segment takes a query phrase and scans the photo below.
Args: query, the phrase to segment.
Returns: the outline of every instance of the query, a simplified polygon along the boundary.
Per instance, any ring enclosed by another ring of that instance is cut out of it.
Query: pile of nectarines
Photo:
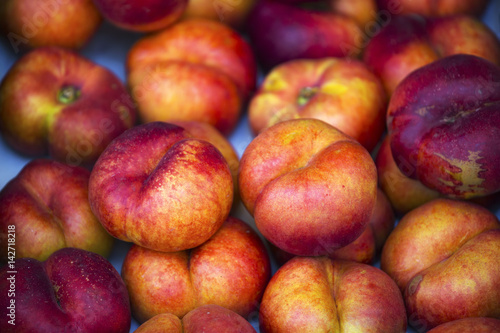
[[[500,12],[500,2],[482,0],[7,0],[0,2],[0,164],[0,332],[146,332],[199,333],[249,332],[499,333],[500,327],[500,30],[491,19]]]

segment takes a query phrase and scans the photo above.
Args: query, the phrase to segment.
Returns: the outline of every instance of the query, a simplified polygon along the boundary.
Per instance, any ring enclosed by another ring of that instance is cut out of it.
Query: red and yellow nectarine
[[[173,252],[169,253],[152,251],[135,245],[127,252],[122,269],[122,276],[130,293],[133,316],[141,323],[156,315],[168,312],[181,318],[194,309],[202,305],[215,304],[233,311],[246,318],[257,309],[265,287],[270,277],[271,271],[269,258],[264,245],[257,234],[245,223],[235,218],[229,218],[215,235],[201,245],[189,251]]]
[[[256,226],[266,239],[283,250],[296,255],[325,255],[352,242],[361,235],[369,223],[376,200],[377,182],[376,167],[369,153],[356,141],[325,122],[315,119],[285,120],[261,132],[247,147],[240,161],[239,185],[242,201],[249,212],[255,219]]]
[[[228,216],[232,205],[234,191],[231,173],[227,163],[219,151],[209,142],[193,138],[189,132],[176,125],[158,122],[154,122],[135,127],[125,132],[111,143],[102,154],[91,172],[89,183],[89,200],[93,212],[109,233],[117,238],[159,251],[178,251],[196,247],[210,238],[222,225]]]

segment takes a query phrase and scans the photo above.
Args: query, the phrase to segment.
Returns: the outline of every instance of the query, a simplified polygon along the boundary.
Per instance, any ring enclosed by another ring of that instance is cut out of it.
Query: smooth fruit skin
[[[164,121],[168,122],[183,121],[194,121],[205,122],[215,127],[225,135],[229,135],[235,127],[240,117],[242,102],[237,86],[228,76],[205,66],[193,65],[189,63],[176,61],[156,63],[146,70],[134,71],[128,76],[128,82],[133,92],[133,96],[137,103],[140,117],[142,122]],[[198,79],[193,81],[194,76]]]
[[[474,15],[479,16],[485,9],[488,4],[489,0],[430,0],[424,1],[402,0],[377,0],[380,9],[399,8],[398,13],[402,15],[411,14],[418,14],[430,17],[439,17],[460,14]]]
[[[348,261],[332,260],[325,257],[296,257],[285,264],[274,274],[264,293],[259,315],[260,331],[265,333],[282,332],[290,333],[297,332],[340,332],[341,327],[344,332],[396,332],[401,333],[406,331],[406,314],[402,297],[395,283],[382,271],[372,266]]]
[[[177,333],[197,333],[201,332],[208,333],[255,333],[255,329],[242,317],[236,313],[220,306],[211,304],[201,306],[191,311],[187,314],[181,320],[176,316],[170,313],[158,314],[141,325],[134,333],[158,333],[162,332]]]
[[[427,202],[440,197],[444,197],[442,194],[425,186],[419,181],[408,177],[412,169],[410,165],[402,159],[396,162],[393,158],[390,146],[390,138],[386,135],[379,148],[375,159],[378,175],[379,185],[389,200],[397,215],[403,215]],[[473,198],[470,201],[490,209],[495,209],[494,206],[500,197],[500,192],[491,195]]]
[[[462,318],[486,316],[500,318],[500,270],[498,266],[498,257],[500,253],[500,224],[497,217],[487,209],[472,203],[448,199],[436,199],[409,212],[402,218],[388,238],[384,246],[381,257],[381,268],[393,278],[404,294],[410,324],[416,328],[426,330],[446,322]]]
[[[204,305],[190,312],[183,317],[184,329],[184,333],[195,333],[199,332],[214,333],[231,333],[235,332],[246,333],[255,333],[255,329],[251,326],[249,322],[236,313],[223,307],[216,305]]]
[[[403,291],[414,276],[431,266],[449,257],[468,241],[483,232],[500,227],[498,219],[488,210],[476,204],[456,200],[439,198],[431,201],[407,213],[399,222],[389,236],[383,248],[381,259],[381,268],[393,278]],[[419,257],[418,261],[410,259]]]
[[[500,319],[500,269],[498,265],[498,258],[500,254],[500,228],[483,232],[467,242],[448,259],[436,264],[421,272],[410,281],[405,291],[405,300],[409,317],[416,323],[424,323],[429,329],[443,323],[467,317],[492,317]]]
[[[0,192],[0,245],[7,248],[9,240],[9,230],[15,227],[15,250],[16,258],[30,257],[42,261],[46,260],[52,253],[64,247],[74,247],[94,252],[106,257],[110,253],[113,243],[113,239],[101,225],[92,212],[88,200],[88,183],[90,172],[82,167],[72,167],[52,160],[36,159],[29,162]],[[7,250],[0,255],[0,262],[7,262]]]
[[[122,269],[122,275],[131,296],[132,314],[140,322],[145,322],[156,315],[168,312],[182,318],[190,311],[202,305],[215,304],[233,311],[246,318],[256,310],[271,274],[270,261],[264,245],[257,234],[246,224],[240,220],[230,217],[214,236],[200,246],[190,250],[170,253],[153,251],[134,245],[127,254]]]
[[[500,67],[500,41],[494,32],[485,24],[476,18],[465,15],[451,16],[429,19],[426,28],[430,42],[440,57],[463,53],[474,55],[488,60]]]
[[[445,17],[431,18],[412,15],[393,16],[378,34],[374,35],[367,44],[363,57],[365,62],[382,81],[388,95],[392,95],[398,84],[413,71],[441,58],[457,54],[470,54],[484,58],[500,66],[500,42],[492,30],[476,18],[465,15],[457,15]]]
[[[164,313],[156,315],[139,326],[133,333],[160,333],[164,332],[173,333],[184,333],[183,326],[181,319],[175,315],[171,313]]]
[[[54,159],[72,165],[92,166],[106,146],[116,137],[135,124],[135,109],[123,83],[109,70],[86,59],[74,52],[62,48],[52,47],[41,47],[33,50],[22,57],[12,66],[0,84],[0,131],[5,141],[18,152],[32,156],[40,156],[48,153]]]
[[[254,133],[259,133],[265,129],[283,120],[303,118],[312,118],[319,119],[335,127],[358,141],[369,151],[375,147],[385,129],[385,116],[387,99],[380,80],[362,62],[350,59],[330,58],[323,59],[295,60],[289,61],[274,68],[265,78],[259,89],[252,99],[249,106],[249,123]]]
[[[372,23],[376,21],[377,17],[376,18],[378,9],[376,0],[329,0],[329,4],[334,13],[336,13],[353,18],[362,29],[366,29]]]
[[[195,139],[184,129],[176,125],[159,122],[154,122],[134,127],[127,131],[113,141],[103,153],[92,170],[89,183],[89,201],[93,212],[109,233],[117,238],[159,251],[180,251],[198,246],[212,236],[222,225],[229,214],[233,199],[233,186],[231,173],[227,164],[220,152],[211,144],[203,140]]]
[[[267,71],[277,65],[290,60],[303,58],[314,59],[328,57],[357,57],[360,51],[359,47],[363,40],[362,32],[354,19],[338,14],[316,12],[273,1],[260,1],[249,16],[247,31],[259,62]]]
[[[113,24],[123,29],[140,32],[151,32],[163,29],[173,24],[178,21],[185,10],[188,2],[187,0],[98,0],[94,0],[95,4],[104,17]]]
[[[382,81],[388,95],[391,96],[398,84],[411,72],[416,69],[435,61],[439,58],[427,40],[425,25],[425,21],[422,17],[404,16],[391,17],[391,20],[382,30],[369,41],[363,54],[364,61]]]
[[[207,141],[216,147],[221,153],[225,159],[230,169],[233,181],[234,191],[232,210],[238,208],[241,202],[239,197],[238,182],[239,158],[238,154],[229,140],[218,130],[213,126],[208,123],[199,121],[172,121],[171,123],[184,128],[195,138]]]
[[[191,19],[179,23],[161,32],[146,37],[137,42],[130,51],[127,58],[126,68],[129,73],[160,61],[184,61],[195,64],[204,65],[217,70],[225,74],[233,80],[244,96],[248,96],[255,89],[256,75],[256,66],[252,51],[248,43],[234,30],[220,23],[201,19]]]
[[[92,38],[101,24],[102,18],[99,12],[91,0],[5,0],[0,5],[0,19],[4,20],[6,35],[16,53],[27,48],[35,48],[45,46],[56,46],[74,49],[80,49]]]
[[[139,40],[130,50],[127,56],[127,79],[132,95],[138,106],[140,116],[143,122],[158,121],[200,121],[209,123],[225,135],[231,133],[240,117],[242,106],[253,92],[256,84],[256,64],[250,46],[238,33],[222,23],[200,19],[191,19],[183,21],[156,34],[147,36]]]
[[[428,333],[495,333],[499,331],[500,327],[500,321],[499,319],[483,317],[473,317],[461,319],[443,324],[435,328],[431,329]]]
[[[218,21],[231,27],[238,30],[243,30],[247,22],[248,17],[252,9],[253,9],[257,2],[256,0],[222,0],[218,1],[204,0],[190,0],[183,15],[183,19],[196,18],[203,18]]]
[[[500,68],[482,58],[469,55],[456,55],[441,59],[413,72],[399,85],[390,101],[387,116],[387,124],[392,153],[395,159],[402,160],[410,167],[409,177],[419,180],[426,186],[448,196],[466,199],[491,194],[500,190],[500,117],[500,90],[497,83],[500,82]]]
[[[247,147],[240,161],[239,184],[241,198],[249,213],[254,216],[257,227],[266,239],[283,250],[298,255],[325,255],[350,243],[360,236],[368,224],[376,201],[376,168],[368,152],[357,142],[323,121],[312,119],[300,119],[280,122],[259,134]]]
[[[440,193],[425,186],[420,181],[407,177],[412,169],[404,160],[395,161],[392,155],[389,136],[385,136],[380,146],[375,160],[378,174],[379,185],[386,195],[395,211],[399,214],[404,214],[427,202],[440,197]]]
[[[368,264],[372,264],[375,258],[381,250],[387,238],[394,227],[395,221],[394,213],[390,203],[384,193],[379,189],[377,189],[377,200],[368,226],[360,236],[353,242],[328,254],[329,258],[333,259],[348,260]],[[271,244],[270,245],[271,251],[279,264],[282,265],[295,256],[282,250]]]
[[[237,184],[237,177],[239,166],[239,158],[237,153],[229,140],[225,137],[213,126],[207,123],[194,121],[174,121],[170,123],[177,125],[186,129],[193,137],[207,141],[216,147],[221,153],[227,162],[231,172],[235,188],[234,193],[238,195]]]
[[[4,319],[0,323],[0,331],[5,332],[38,332],[43,333],[73,331],[98,332],[111,332],[122,333],[129,332],[131,324],[129,297],[125,286],[120,276],[111,263],[99,255],[88,251],[72,248],[65,248],[54,252],[44,263],[31,258],[16,259],[15,266],[16,273],[10,273],[9,265],[3,266],[0,270],[0,290],[5,297],[0,298],[1,314]],[[10,310],[8,308],[15,299],[15,316],[14,325],[8,323]],[[7,296],[14,282],[14,295]]]

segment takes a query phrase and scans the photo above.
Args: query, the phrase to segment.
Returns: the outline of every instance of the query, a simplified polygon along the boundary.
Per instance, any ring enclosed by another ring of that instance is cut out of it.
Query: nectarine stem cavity
[[[64,104],[68,104],[72,103],[78,99],[80,95],[80,90],[77,88],[73,86],[65,86],[59,91],[58,96],[58,101]]]
[[[302,106],[308,103],[311,98],[315,96],[319,89],[317,88],[319,87],[305,87],[300,90],[297,100],[298,105],[301,106]]]

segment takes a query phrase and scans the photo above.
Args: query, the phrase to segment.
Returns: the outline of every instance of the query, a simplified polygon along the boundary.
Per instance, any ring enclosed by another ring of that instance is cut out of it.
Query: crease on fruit
[[[333,299],[335,306],[335,319],[336,325],[328,330],[329,332],[334,333],[342,332],[339,311],[340,313],[340,307],[337,301],[336,294],[336,285],[335,283],[338,277],[338,271],[335,266],[331,259],[325,257],[324,269],[329,286],[330,290],[330,294]]]
[[[407,289],[408,291],[409,296],[411,296],[415,294],[418,290],[420,286],[421,281],[423,280],[423,276],[419,274],[413,278],[412,279],[408,285]]]
[[[444,117],[442,120],[442,122],[450,124],[450,123],[454,123],[458,118],[464,118],[468,116],[473,113],[477,112],[480,109],[478,108],[474,108],[472,109],[462,110],[455,114],[448,116]]]
[[[295,119],[299,119],[300,117],[297,113],[295,108],[292,104],[287,104],[275,111],[270,118],[268,122],[267,127],[270,127],[278,123],[283,121]]]
[[[42,117],[45,117],[45,121],[39,126],[43,129],[44,136],[39,140],[47,140],[47,136],[53,128],[56,120],[56,116],[60,113],[64,106],[63,104],[59,104],[53,105],[53,102],[48,102],[45,98],[38,96],[34,96],[29,99],[30,108],[31,108]]]
[[[53,286],[54,294],[57,305],[58,306],[60,310],[64,311],[64,310],[60,301],[59,295],[59,291],[60,287],[59,285],[53,284]]]
[[[54,221],[61,231],[61,233],[64,237],[63,236],[64,243],[63,247],[67,246],[66,236],[64,232],[64,223],[59,217],[55,215],[48,202],[46,202],[38,192],[28,182],[22,181],[21,183],[22,187],[26,190],[32,199],[37,203],[38,207],[42,209],[43,211],[51,216],[53,221]]]

